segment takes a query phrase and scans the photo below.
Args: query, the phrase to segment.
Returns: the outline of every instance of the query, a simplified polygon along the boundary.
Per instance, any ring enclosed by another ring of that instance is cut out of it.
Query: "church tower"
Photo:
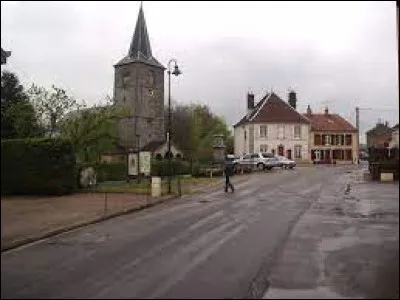
[[[165,67],[161,64],[153,57],[142,6],[141,4],[134,34],[129,49],[128,54],[114,66],[115,70],[114,87],[114,100],[116,105],[124,105],[129,107],[131,111],[130,116],[119,121],[118,126],[118,146],[131,148],[135,150],[144,146],[151,142],[160,141],[165,141],[164,118],[164,73]]]

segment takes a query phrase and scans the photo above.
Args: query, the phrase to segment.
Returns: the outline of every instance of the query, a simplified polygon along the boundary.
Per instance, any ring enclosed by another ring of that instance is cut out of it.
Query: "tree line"
[[[70,140],[74,147],[77,159],[83,162],[91,162],[98,161],[102,152],[112,150],[116,145],[118,140],[117,133],[117,121],[130,115],[132,111],[126,107],[113,105],[112,99],[108,98],[89,107],[84,101],[78,101],[65,90],[54,85],[49,89],[32,84],[29,89],[25,89],[15,73],[3,71],[1,77],[1,139],[12,139],[50,136],[58,136]],[[192,161],[211,161],[213,149],[212,145],[215,135],[219,134],[224,136],[227,143],[227,153],[233,153],[233,140],[229,128],[223,119],[211,112],[208,106],[200,104],[185,105],[176,103],[172,108],[171,140],[183,153],[185,158]],[[165,109],[165,124],[168,125],[168,111]]]

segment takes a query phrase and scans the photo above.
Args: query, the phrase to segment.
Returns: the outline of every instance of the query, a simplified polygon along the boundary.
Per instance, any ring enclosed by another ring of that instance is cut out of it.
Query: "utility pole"
[[[356,121],[357,137],[356,145],[357,149],[357,165],[359,162],[359,152],[360,136],[360,132],[359,115],[359,107],[356,107]]]

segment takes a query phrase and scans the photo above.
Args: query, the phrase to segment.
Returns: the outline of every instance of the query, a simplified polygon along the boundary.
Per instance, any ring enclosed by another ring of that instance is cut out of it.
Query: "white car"
[[[259,171],[266,170],[270,170],[274,167],[281,167],[282,165],[277,157],[275,156],[271,153],[252,153],[254,154],[249,154],[245,155],[234,161],[235,168],[238,169],[238,168],[246,170],[254,170],[255,168],[259,170]]]
[[[279,161],[282,163],[282,167],[286,169],[291,168],[289,169],[293,169],[296,165],[296,162],[287,158],[282,156],[278,156]]]

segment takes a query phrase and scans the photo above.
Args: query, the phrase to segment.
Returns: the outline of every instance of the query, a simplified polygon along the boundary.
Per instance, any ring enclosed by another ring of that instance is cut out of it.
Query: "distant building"
[[[389,147],[394,148],[399,148],[399,124],[398,124],[393,127],[392,128],[392,133],[391,140],[389,146]]]
[[[273,92],[267,93],[255,106],[253,94],[247,94],[247,113],[238,123],[234,125],[234,150],[235,156],[260,152],[267,152],[282,156],[299,161],[309,161],[309,139],[310,121],[305,117],[296,111],[296,93],[292,91],[289,94],[287,103]]]
[[[1,65],[3,65],[7,63],[7,58],[11,56],[11,51],[6,51],[2,49],[4,48],[1,48]]]
[[[388,122],[384,123],[378,122],[375,127],[369,130],[366,134],[367,144],[368,148],[385,148],[389,147],[390,143],[392,139],[392,134],[393,128],[389,127]]]
[[[330,114],[327,107],[324,112],[318,114],[312,113],[310,106],[309,106],[305,115],[311,122],[310,139],[311,158],[313,162],[338,163],[338,164],[347,163],[357,163],[359,158],[359,152],[357,140],[358,136],[357,129],[341,116],[337,114]]]

